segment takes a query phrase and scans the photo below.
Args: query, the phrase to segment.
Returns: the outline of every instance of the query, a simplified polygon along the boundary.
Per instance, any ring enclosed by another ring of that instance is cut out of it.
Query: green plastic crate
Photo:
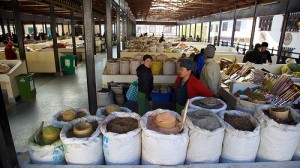
[[[34,74],[32,73],[28,73],[30,74],[21,74],[17,76],[16,77],[17,82],[19,90],[20,95],[22,100],[30,100],[35,99],[36,95],[36,90],[34,80]]]

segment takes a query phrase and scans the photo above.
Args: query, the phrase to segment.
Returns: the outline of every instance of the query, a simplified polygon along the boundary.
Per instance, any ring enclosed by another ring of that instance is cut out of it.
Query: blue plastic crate
[[[152,101],[155,103],[165,103],[170,102],[172,94],[171,92],[167,93],[163,93],[153,92],[151,93]]]

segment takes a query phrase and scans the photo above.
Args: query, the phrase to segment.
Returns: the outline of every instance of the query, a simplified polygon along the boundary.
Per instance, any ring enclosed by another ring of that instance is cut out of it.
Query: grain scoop
[[[182,118],[182,122],[178,123],[179,127],[180,127],[180,131],[178,132],[181,132],[183,130],[185,122],[186,122],[187,111],[189,104],[189,98],[186,103],[184,108],[181,113]]]

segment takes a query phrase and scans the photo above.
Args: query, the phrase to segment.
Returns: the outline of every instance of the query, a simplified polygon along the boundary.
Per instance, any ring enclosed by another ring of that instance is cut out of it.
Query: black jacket
[[[255,49],[254,50],[248,51],[245,55],[243,59],[243,63],[246,63],[247,61],[257,64],[262,64],[263,62],[262,58],[262,54],[259,50]]]
[[[150,101],[152,100],[151,95],[151,93],[153,89],[153,77],[151,69],[146,67],[144,64],[142,64],[137,68],[138,84],[138,91],[146,94],[147,99]]]
[[[260,52],[262,53],[263,63],[266,63],[267,59],[269,63],[272,63],[271,54],[268,50],[263,51],[265,52]]]

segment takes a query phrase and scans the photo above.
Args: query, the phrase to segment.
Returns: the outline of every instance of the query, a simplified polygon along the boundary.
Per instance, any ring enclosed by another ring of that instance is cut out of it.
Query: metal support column
[[[3,95],[1,89],[1,84],[0,87],[0,112],[0,150],[0,167],[6,167],[8,168],[19,167],[18,159],[17,158],[14,144],[10,128],[5,105]]]
[[[187,39],[187,33],[186,35],[187,31],[187,24],[185,27],[185,36]]]
[[[0,18],[0,21],[2,33],[4,35],[5,34],[5,30],[4,25],[2,18]]]
[[[22,60],[26,60],[26,55],[25,50],[23,37],[24,35],[24,31],[22,23],[21,16],[19,8],[18,0],[11,0],[12,4],[14,16],[14,21],[16,25],[16,32],[18,40],[18,47],[21,61]]]
[[[288,12],[289,1],[288,0],[287,6],[285,8],[285,13],[283,23],[282,25],[280,38],[278,51],[277,54],[277,59],[276,63],[279,64],[281,58],[283,45],[285,35],[289,19],[290,14]]]
[[[180,33],[180,25],[179,25],[177,26],[176,27],[176,35],[178,38],[178,30]]]
[[[97,106],[96,88],[95,75],[95,64],[94,60],[93,49],[95,44],[93,39],[94,33],[94,21],[92,13],[92,0],[84,0],[83,3],[83,7],[84,25],[85,43],[86,63],[87,83],[88,94],[89,108],[91,114],[94,115],[96,114]]]
[[[257,19],[256,14],[257,6],[258,2],[256,0],[255,5],[255,7],[253,17],[253,23],[251,33],[250,42],[249,46],[249,50],[252,50],[253,48],[253,44],[255,32],[256,22]]]
[[[57,42],[56,28],[56,19],[54,10],[54,6],[51,4],[48,6],[50,7],[50,11],[51,25],[51,32],[53,43],[53,48],[55,61],[56,71],[58,74],[60,71],[59,57],[58,53]]]
[[[219,26],[218,39],[217,45],[220,46],[221,32],[222,28],[221,30],[222,26],[222,16],[221,18],[222,13],[220,10],[220,17]]]
[[[209,22],[208,35],[208,42],[210,42],[210,38],[211,26],[211,21]]]
[[[64,29],[64,24],[63,23],[61,24],[62,28],[62,34],[61,35],[65,34]]]
[[[116,31],[117,39],[117,58],[120,58],[120,48],[121,50],[120,45],[120,36],[121,32],[120,34],[121,29],[120,24],[120,8],[118,5],[116,8],[117,12],[116,10],[117,19],[116,17],[117,24],[116,25],[116,29],[117,33]]]
[[[192,24],[190,24],[190,28],[189,33],[191,33],[187,36],[189,36],[191,35],[192,25]]]
[[[45,22],[45,33],[48,35],[47,22]]]
[[[96,42],[95,29],[95,20],[94,17],[92,23],[93,21],[93,28],[92,26],[93,32],[93,37],[92,35],[93,38],[94,44],[94,48],[93,52],[94,50],[94,55],[96,55]]]
[[[7,28],[9,36],[11,37],[10,23],[8,19],[7,20]]]
[[[231,47],[235,46],[234,45],[235,32],[236,28],[236,6],[234,12],[233,26],[231,40]]]
[[[195,23],[194,35],[194,39],[196,39],[196,28],[197,24]]]
[[[122,17],[122,50],[125,50],[126,43],[125,34],[126,30],[125,32],[126,28],[126,18],[125,20],[126,16],[126,15],[124,11],[123,10]]]
[[[203,23],[201,23],[200,29],[201,27],[200,34],[200,42],[202,42],[202,38],[203,28]]]
[[[45,33],[44,24],[42,22],[42,32]]]
[[[70,12],[71,16],[71,25],[72,39],[73,51],[73,55],[77,56],[75,55],[77,55],[76,51],[76,47],[75,32],[75,28],[74,15],[74,11],[72,11]]]
[[[16,33],[15,22],[14,24],[13,22],[13,31],[15,35]]]
[[[101,19],[99,19],[99,28],[100,40],[101,40],[102,33],[101,28]]]
[[[36,25],[34,20],[33,22],[33,32],[34,36],[33,34],[34,40],[36,38],[37,34],[37,30]]]
[[[106,0],[106,38],[107,54],[107,59],[111,59],[113,58],[112,55],[112,0]]]
[[[59,35],[59,31],[58,24],[56,24],[56,31]]]

